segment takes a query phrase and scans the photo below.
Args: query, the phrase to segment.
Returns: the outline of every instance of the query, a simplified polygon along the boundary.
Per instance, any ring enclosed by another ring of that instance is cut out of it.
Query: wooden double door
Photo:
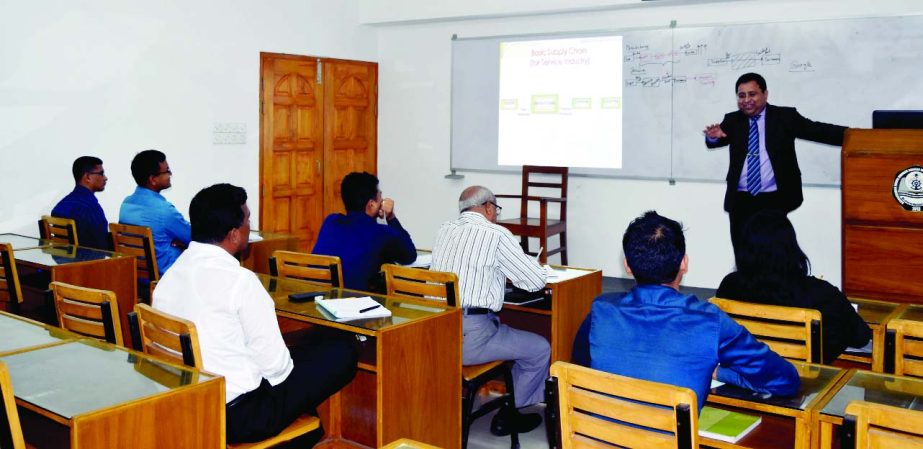
[[[308,252],[312,249],[324,217],[331,213],[344,211],[339,188],[343,177],[353,171],[364,171],[375,174],[377,170],[377,63],[269,53],[261,53],[260,222],[260,230],[285,233],[297,236],[299,250]]]

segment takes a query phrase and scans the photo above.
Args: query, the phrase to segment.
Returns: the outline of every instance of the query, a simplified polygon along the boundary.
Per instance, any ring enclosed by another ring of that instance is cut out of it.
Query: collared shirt
[[[772,351],[715,305],[691,295],[684,295],[669,287],[657,285],[639,285],[626,293],[607,293],[596,298],[589,314],[580,328],[574,342],[573,360],[577,363],[616,374],[686,387],[696,392],[699,410],[705,404],[712,375],[717,365],[717,379],[758,392],[785,396],[796,394],[800,385],[800,379],[794,366]]]
[[[241,266],[238,260],[216,245],[192,242],[158,283],[154,293],[153,306],[159,310],[192,321],[196,326],[204,369],[226,377],[226,403],[241,395],[256,389],[264,378],[272,385],[277,385],[286,379],[295,366],[280,332],[273,301],[255,274]]]
[[[152,232],[159,271],[162,275],[167,271],[183,251],[179,248],[173,245],[174,240],[188,246],[191,240],[191,225],[176,208],[159,193],[143,187],[137,186],[133,194],[125,198],[120,209],[119,222],[125,224],[150,227]]]
[[[458,219],[445,223],[438,232],[432,255],[432,270],[455,273],[459,279],[459,306],[465,308],[488,308],[496,312],[502,308],[504,297],[506,279],[510,279],[515,286],[530,291],[537,291],[546,285],[546,272],[536,259],[524,253],[518,240],[505,228],[490,222],[481,214],[474,212],[463,212]]]
[[[346,288],[362,290],[374,289],[381,265],[387,263],[409,264],[416,260],[416,249],[409,234],[396,218],[389,220],[386,225],[378,223],[375,218],[369,216],[362,211],[355,211],[345,214],[331,214],[325,219],[312,252],[316,254],[338,256],[342,262],[344,284]]]
[[[109,249],[111,246],[108,231],[108,222],[95,194],[84,186],[76,185],[73,191],[60,200],[50,213],[55,217],[73,219],[76,225],[77,236],[79,245],[100,249]]]

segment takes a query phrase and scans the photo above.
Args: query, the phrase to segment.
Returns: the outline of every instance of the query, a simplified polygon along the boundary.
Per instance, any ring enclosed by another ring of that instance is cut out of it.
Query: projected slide
[[[550,40],[502,42],[500,46],[498,161],[499,165],[542,165],[575,167],[622,168],[622,36],[603,36]]]

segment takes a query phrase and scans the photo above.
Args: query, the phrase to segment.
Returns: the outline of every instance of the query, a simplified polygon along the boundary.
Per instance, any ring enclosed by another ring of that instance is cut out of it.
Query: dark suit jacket
[[[797,138],[833,145],[842,145],[845,127],[812,121],[800,115],[795,108],[774,106],[767,104],[765,111],[765,144],[773,169],[778,190],[783,206],[789,212],[800,206],[803,200],[801,174],[796,157],[794,141]],[[724,205],[726,211],[733,211],[735,195],[746,156],[749,136],[749,119],[740,110],[726,114],[720,126],[727,136],[713,143],[706,141],[707,147],[712,148],[730,145],[730,162],[726,180],[727,188]]]

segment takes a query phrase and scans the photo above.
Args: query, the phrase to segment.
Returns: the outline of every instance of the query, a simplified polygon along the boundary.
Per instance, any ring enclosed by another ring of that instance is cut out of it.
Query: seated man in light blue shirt
[[[134,193],[125,198],[120,208],[119,223],[151,227],[158,267],[161,274],[165,273],[191,241],[191,225],[176,208],[159,193],[171,186],[172,173],[166,160],[165,154],[156,150],[146,150],[137,154],[131,162],[131,171],[137,185]]]

